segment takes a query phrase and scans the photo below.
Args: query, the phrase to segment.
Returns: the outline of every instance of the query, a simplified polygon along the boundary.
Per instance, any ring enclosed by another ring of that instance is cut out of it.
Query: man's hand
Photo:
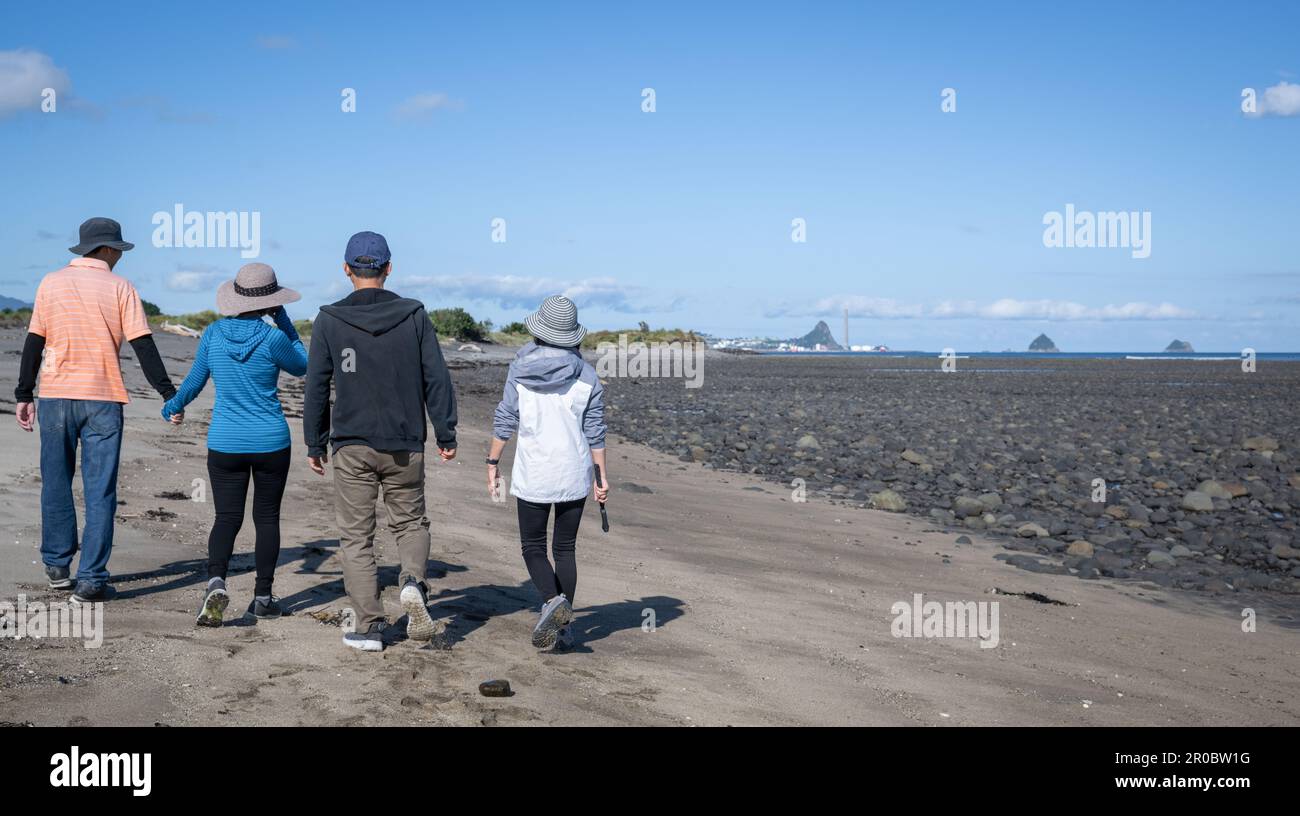
[[[182,424],[184,417],[184,413],[182,410],[171,415],[170,420],[169,420],[171,424],[178,426]]]
[[[452,461],[456,456],[456,448],[445,449],[440,447],[439,452],[442,461]]]
[[[32,432],[34,428],[34,424],[36,417],[35,405],[31,402],[21,402],[17,404],[16,413],[16,418],[19,425],[25,432]]]
[[[488,489],[490,497],[494,500],[498,499],[499,470],[497,465],[488,465],[487,469]]]
[[[318,475],[324,476],[325,470],[324,466],[328,461],[328,454],[323,452],[319,457],[308,455],[308,462],[311,469]]]

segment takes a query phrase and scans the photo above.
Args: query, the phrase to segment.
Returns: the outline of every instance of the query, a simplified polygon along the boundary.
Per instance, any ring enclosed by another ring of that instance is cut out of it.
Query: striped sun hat
[[[549,344],[561,347],[577,347],[586,335],[586,329],[577,323],[577,308],[571,300],[563,296],[553,296],[545,299],[537,311],[527,317],[525,323],[530,333],[536,338]]]

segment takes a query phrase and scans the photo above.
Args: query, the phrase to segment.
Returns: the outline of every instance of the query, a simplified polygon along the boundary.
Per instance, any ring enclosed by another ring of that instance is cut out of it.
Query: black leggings
[[[287,447],[282,450],[268,453],[226,453],[208,450],[208,470],[215,509],[215,519],[209,538],[209,577],[225,578],[237,535],[242,526],[250,475],[254,485],[252,516],[256,532],[255,558],[256,566],[255,594],[261,596],[270,595],[280,548],[279,520],[281,503],[291,461],[291,448]]]
[[[577,577],[575,550],[577,533],[586,498],[553,504],[529,502],[520,498],[517,503],[523,557],[530,575],[544,602],[562,593],[573,603]],[[552,545],[554,569],[547,557],[547,527],[552,505],[555,509],[555,527]]]

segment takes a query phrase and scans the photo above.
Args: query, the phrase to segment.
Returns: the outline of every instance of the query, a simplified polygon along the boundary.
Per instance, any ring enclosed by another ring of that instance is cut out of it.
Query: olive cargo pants
[[[340,552],[346,590],[356,616],[356,631],[365,632],[372,623],[386,620],[379,592],[377,561],[374,548],[377,502],[381,493],[388,516],[388,527],[396,539],[401,567],[399,587],[410,577],[424,583],[431,544],[430,523],[426,515],[424,465],[424,453],[405,451],[378,451],[362,445],[347,445],[335,451],[333,470],[336,518],[340,533]]]

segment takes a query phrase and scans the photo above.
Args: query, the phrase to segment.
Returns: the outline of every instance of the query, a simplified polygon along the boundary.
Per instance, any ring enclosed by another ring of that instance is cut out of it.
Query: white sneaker
[[[441,635],[444,627],[432,618],[427,608],[425,594],[419,583],[414,580],[409,580],[402,589],[399,598],[402,606],[407,615],[407,624],[406,633],[409,640],[432,641]]]

